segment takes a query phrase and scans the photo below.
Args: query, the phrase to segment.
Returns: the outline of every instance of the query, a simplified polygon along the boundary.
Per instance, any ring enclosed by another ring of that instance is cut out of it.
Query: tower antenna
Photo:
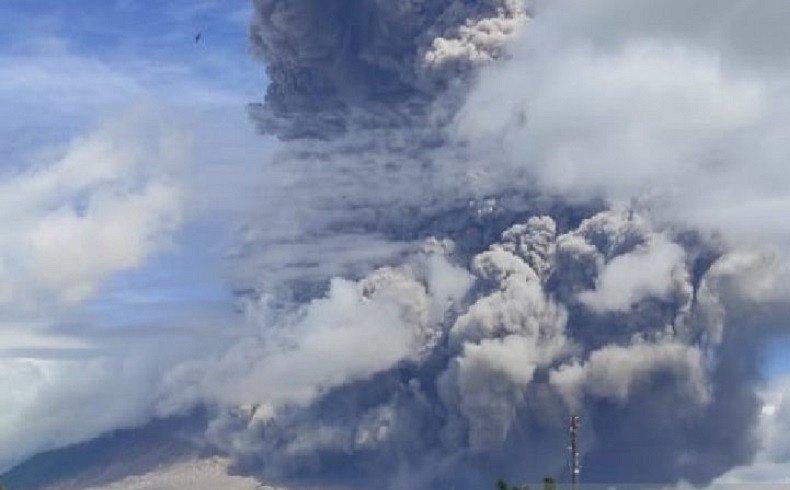
[[[581,417],[573,414],[570,418],[569,430],[570,436],[570,465],[572,485],[573,490],[580,490],[580,475],[581,471],[580,454],[578,443],[578,434],[581,424]]]

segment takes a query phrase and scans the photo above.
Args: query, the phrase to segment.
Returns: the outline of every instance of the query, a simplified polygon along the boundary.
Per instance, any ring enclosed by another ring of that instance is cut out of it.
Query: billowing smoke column
[[[403,249],[403,244],[441,230],[465,232],[468,238],[458,245],[466,251],[467,242],[488,243],[512,220],[514,210],[535,208],[534,196],[519,192],[506,197],[513,203],[505,206],[490,200],[490,187],[458,163],[464,148],[448,144],[447,127],[451,124],[476,67],[506,55],[507,42],[515,38],[529,20],[524,2],[507,0],[450,2],[257,1],[252,26],[253,52],[266,63],[269,82],[265,103],[250,106],[251,115],[262,131],[289,142],[263,171],[265,203],[246,231],[238,254],[248,271],[266,269],[268,288],[287,281],[291,295],[301,298],[316,292],[312,284],[333,275],[359,276],[375,264],[385,263]],[[484,215],[496,215],[497,226],[474,224]],[[543,200],[539,209],[565,205]],[[248,267],[252,256],[256,267]]]
[[[256,0],[252,36],[255,53],[265,61],[271,82],[264,103],[250,109],[260,129],[286,141],[272,175],[287,174],[271,192],[259,226],[251,225],[237,258],[265,276],[254,289],[251,313],[260,317],[261,335],[229,351],[217,365],[180,374],[194,380],[192,393],[221,407],[210,429],[211,440],[238,458],[239,470],[258,472],[274,482],[367,488],[486,488],[499,476],[535,481],[549,473],[567,478],[566,421],[572,412],[584,417],[582,449],[586,481],[705,482],[753,456],[762,327],[750,319],[750,279],[768,272],[770,256],[736,252],[707,234],[655,221],[639,206],[605,205],[594,199],[570,201],[541,194],[537,186],[491,184],[475,172],[487,162],[471,161],[463,145],[448,134],[478,67],[508,57],[508,42],[528,26],[530,8],[518,0]]]
[[[580,413],[587,420],[584,453],[588,481],[705,481],[748,459],[753,449],[750,432],[758,402],[749,384],[756,379],[756,361],[746,333],[728,329],[723,307],[731,284],[751,261],[722,253],[692,236],[655,230],[635,213],[622,210],[600,212],[563,232],[550,216],[532,217],[505,230],[500,241],[472,257],[469,274],[457,265],[450,243],[431,241],[400,267],[382,269],[351,286],[348,322],[374,334],[373,347],[345,337],[320,358],[309,348],[298,347],[281,372],[275,357],[263,356],[259,366],[264,384],[269,375],[293,377],[315,358],[326,363],[312,382],[336,387],[283,401],[282,390],[257,386],[260,402],[251,418],[241,412],[217,422],[217,436],[241,455],[247,469],[262,468],[265,475],[290,481],[420,488],[432,485],[485,488],[498,474],[537,480],[545,473],[561,474],[566,463],[565,426],[569,413]],[[343,356],[354,356],[358,365],[335,378],[331,372],[347,362]],[[365,308],[376,308],[391,318],[364,319]],[[365,336],[340,325],[332,329],[339,335]],[[325,314],[322,321],[332,323],[333,315]],[[320,305],[313,301],[306,314]]]
[[[254,51],[265,60],[270,81],[265,105],[255,108],[254,114],[262,129],[287,139],[305,137],[326,139],[363,128],[420,127],[437,115],[429,113],[427,105],[451,86],[457,84],[474,65],[497,58],[502,55],[506,42],[516,35],[527,20],[526,6],[521,0],[447,1],[364,1],[334,0],[297,1],[260,0],[255,2],[256,16],[252,31]]]

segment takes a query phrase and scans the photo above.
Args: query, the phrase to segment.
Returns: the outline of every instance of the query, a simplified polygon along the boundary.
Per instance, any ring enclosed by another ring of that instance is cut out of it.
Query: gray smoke
[[[360,129],[406,127],[415,130],[428,125],[437,115],[428,109],[432,101],[463,80],[471,67],[502,56],[507,41],[513,39],[528,18],[524,2],[518,0],[452,1],[373,1],[325,0],[305,1],[255,0],[255,17],[252,28],[253,52],[265,61],[270,82],[265,105],[253,107],[253,116],[263,130],[285,138],[318,138],[327,139]]]
[[[657,230],[635,212],[623,210],[598,213],[563,232],[549,215],[524,219],[502,233],[501,240],[471,258],[471,284],[448,243],[432,240],[398,269],[383,268],[352,286],[350,300],[338,300],[335,282],[326,298],[310,303],[303,314],[314,326],[299,325],[295,347],[274,353],[248,351],[239,358],[258,367],[222,373],[223,390],[203,386],[207,398],[251,409],[229,411],[216,421],[212,435],[220,446],[239,457],[240,468],[288,483],[314,483],[423,489],[431,486],[486,487],[499,475],[538,480],[544,473],[565,474],[565,424],[571,412],[583,415],[587,479],[594,481],[707,481],[735,465],[746,463],[754,450],[751,429],[757,414],[757,349],[727,322],[724,307],[732,293],[729,285],[754,264],[678,233]],[[659,274],[620,278],[624,282],[613,287],[605,278],[623,262],[658,261]],[[381,301],[398,305],[396,310],[373,310],[377,320],[371,321],[365,311]],[[246,398],[222,397],[239,384]],[[322,345],[316,348],[313,336],[319,335]],[[343,309],[333,314],[327,307]]]
[[[286,294],[303,299],[315,296],[333,275],[359,278],[373,266],[388,263],[430,234],[466,233],[467,237],[455,243],[466,254],[488,244],[523,210],[545,211],[568,207],[562,202],[522,190],[502,192],[480,177],[465,158],[463,145],[449,143],[448,127],[475,75],[475,68],[507,56],[507,41],[515,39],[528,20],[527,7],[522,1],[498,0],[482,2],[461,1],[447,2],[304,2],[256,1],[251,35],[254,52],[265,61],[270,81],[265,102],[251,106],[251,116],[264,133],[273,134],[286,142],[262,171],[260,191],[267,202],[247,224],[235,255],[240,263],[241,287],[260,282],[261,271],[266,271],[267,291],[287,282]]]
[[[578,19],[556,13],[575,2],[533,6],[518,0],[364,0],[256,0],[252,32],[253,51],[265,62],[270,81],[265,101],[250,108],[258,128],[283,140],[277,156],[262,169],[260,210],[247,222],[235,253],[238,283],[257,333],[216,359],[186,365],[170,376],[166,412],[204,402],[217,413],[208,430],[211,441],[237,459],[237,471],[257,473],[284,484],[396,488],[486,488],[499,476],[535,481],[548,473],[566,477],[566,422],[572,412],[583,416],[585,477],[589,481],[707,482],[755,455],[762,346],[780,325],[784,302],[760,305],[761,292],[769,288],[776,257],[676,219],[674,214],[643,205],[644,179],[671,186],[662,166],[665,158],[671,169],[697,157],[696,136],[724,155],[723,140],[752,115],[753,92],[718,76],[703,58],[689,93],[662,69],[688,68],[687,60],[673,51],[627,50],[597,63],[595,46],[566,54],[557,46]],[[662,92],[631,70],[655,53]],[[688,174],[684,189],[695,189],[714,163],[705,161]],[[558,50],[535,54],[542,46],[511,46],[534,23],[537,34],[526,39]],[[684,102],[701,93],[698,84],[714,93],[693,107]],[[731,113],[719,107],[732,94],[743,95]],[[593,57],[574,80],[576,57]],[[638,179],[618,178],[634,167]],[[725,121],[707,132],[705,121]],[[597,99],[599,85],[614,88]],[[562,184],[566,167],[575,180]]]

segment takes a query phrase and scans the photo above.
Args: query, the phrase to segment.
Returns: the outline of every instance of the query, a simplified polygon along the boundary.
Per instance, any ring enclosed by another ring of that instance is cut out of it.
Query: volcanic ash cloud
[[[756,161],[762,177],[775,174],[775,155],[788,153],[771,128],[790,119],[762,110],[782,91],[763,70],[715,35],[699,36],[695,29],[711,28],[708,16],[655,13],[655,23],[615,3],[488,1],[256,1],[251,32],[254,53],[265,62],[270,81],[265,101],[249,109],[260,130],[282,140],[277,156],[265,166],[259,210],[249,218],[234,257],[258,333],[212,361],[184,366],[168,379],[169,407],[201,402],[217,408],[208,436],[247,469],[286,481],[398,488],[483,488],[503,474],[533,480],[565,469],[565,425],[571,412],[583,416],[585,475],[590,481],[707,482],[755,455],[761,346],[780,328],[784,299],[761,305],[781,271],[781,258],[769,248],[782,229],[765,234],[741,216],[712,216],[710,205],[730,193],[751,199],[774,189],[761,178],[741,180]],[[710,3],[704,9],[736,13],[737,6]]]

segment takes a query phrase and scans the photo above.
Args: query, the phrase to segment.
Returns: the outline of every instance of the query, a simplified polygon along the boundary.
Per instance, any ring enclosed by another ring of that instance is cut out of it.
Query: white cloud
[[[133,426],[145,421],[150,414],[151,394],[147,384],[140,379],[152,375],[143,358],[117,358],[55,360],[20,358],[0,359],[0,401],[4,408],[0,417],[0,439],[2,446],[0,453],[0,471],[35,453],[92,438],[114,428]]]
[[[113,274],[142,265],[150,257],[168,247],[182,222],[184,189],[181,176],[190,158],[189,135],[175,128],[168,115],[151,107],[139,107],[72,141],[60,156],[0,176],[0,218],[5,226],[0,241],[0,392],[0,468],[4,469],[23,458],[41,451],[93,438],[108,430],[140,424],[153,415],[155,387],[166,367],[187,355],[183,344],[164,348],[148,336],[129,337],[125,342],[104,338],[94,330],[79,326],[62,332],[53,326],[79,317],[79,323],[88,322],[81,307]],[[215,340],[208,344],[222,345]]]
[[[7,308],[40,305],[37,301],[72,303],[86,299],[106,279],[115,272],[140,265],[146,257],[166,246],[181,222],[183,192],[177,178],[189,157],[189,138],[165,124],[162,116],[149,116],[137,110],[85,137],[75,139],[62,157],[4,177],[0,182],[0,215],[5,225],[5,232],[0,240],[0,300]]]
[[[235,322],[214,330],[201,309],[188,308],[177,299],[168,302],[151,327],[141,327],[141,314],[115,297],[102,296],[104,286],[123,288],[114,282],[120,273],[142,268],[164,251],[175,250],[183,224],[197,215],[217,219],[218,196],[207,193],[195,166],[212,164],[211,186],[225,186],[222,205],[239,197],[227,195],[228,173],[255,163],[263,144],[247,123],[239,80],[254,86],[238,62],[249,57],[240,50],[237,58],[213,51],[198,58],[188,41],[186,53],[142,47],[172,43],[171,35],[190,41],[192,33],[170,33],[150,40],[128,32],[122,47],[77,45],[58,35],[59,13],[46,13],[31,19],[20,13],[11,45],[0,50],[0,134],[6,154],[0,166],[0,344],[0,471],[36,453],[91,439],[109,430],[143,424],[157,414],[158,384],[172,366],[198,355],[215,356],[235,340]],[[96,34],[116,35],[117,27],[88,13],[80,19]],[[159,287],[158,281],[172,271],[142,271],[148,292]],[[114,319],[105,322],[91,300],[99,300]],[[205,76],[211,69],[240,76],[236,80]],[[222,320],[238,319],[223,310]],[[195,132],[203,137],[201,141],[191,141]],[[103,120],[95,129],[85,127]]]
[[[513,58],[485,69],[456,121],[459,139],[471,142],[475,161],[489,162],[487,170],[476,169],[478,178],[494,188],[508,187],[515,182],[535,183],[543,190],[576,199],[594,197],[646,203],[660,218],[718,232],[727,240],[763,244],[767,240],[784,245],[790,240],[790,228],[784,218],[790,210],[786,161],[790,146],[785,136],[790,128],[786,79],[790,78],[789,58],[767,42],[778,20],[788,17],[783,2],[698,2],[694,4],[607,1],[593,4],[571,0],[556,2],[538,2],[537,13],[519,44],[513,48]],[[758,21],[767,28],[746,28],[743,22]]]

